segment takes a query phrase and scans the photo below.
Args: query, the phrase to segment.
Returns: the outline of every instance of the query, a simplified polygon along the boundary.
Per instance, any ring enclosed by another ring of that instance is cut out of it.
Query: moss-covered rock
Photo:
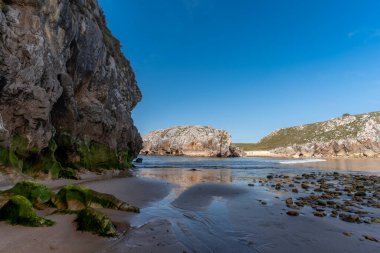
[[[61,133],[54,138],[58,146],[56,154],[57,159],[62,165],[64,167],[78,168],[83,167],[89,169],[123,169],[132,167],[133,154],[126,149],[111,149],[106,145],[93,141],[79,140],[72,138],[69,133]]]
[[[49,203],[51,199],[54,194],[44,185],[36,182],[28,181],[21,181],[23,182],[18,182],[14,187],[1,193],[2,194],[7,194],[13,196],[18,195],[22,196],[26,198],[32,203],[35,208],[41,209]]]
[[[41,150],[31,145],[26,137],[19,135],[15,135],[12,139],[10,143],[9,147],[0,147],[0,162],[5,165],[14,167],[27,174],[32,175],[36,174],[40,172],[49,173],[51,178],[55,179],[59,177],[59,173],[62,168],[61,164],[56,160],[55,155],[57,145],[54,140],[50,141],[49,146]]]
[[[72,179],[76,180],[80,180],[80,176],[78,174],[77,170],[70,168],[62,168],[59,172],[59,178]]]
[[[92,207],[96,208],[100,207],[107,208],[124,211],[134,212],[139,213],[139,208],[128,204],[109,194],[101,193],[95,191],[82,186],[76,185],[67,185],[61,189],[53,199],[54,204],[60,209],[80,210],[88,207]]]
[[[102,236],[112,237],[117,235],[117,232],[109,217],[91,208],[86,208],[81,210],[78,214],[76,221],[78,226],[77,227],[78,230],[92,232]]]
[[[24,196],[16,195],[11,198],[0,210],[0,220],[5,220],[12,224],[18,224],[28,226],[38,227],[45,226],[51,226],[55,223],[52,221],[38,216],[33,209],[32,203]]]

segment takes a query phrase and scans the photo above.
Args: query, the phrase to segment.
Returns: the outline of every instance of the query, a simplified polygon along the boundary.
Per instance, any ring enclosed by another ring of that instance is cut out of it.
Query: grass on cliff
[[[358,134],[363,128],[365,123],[369,120],[373,120],[380,123],[380,112],[373,112],[373,113],[357,115],[352,116],[348,114],[344,114],[342,117],[337,119],[339,121],[329,121],[314,123],[296,127],[292,127],[280,129],[270,134],[262,139],[257,143],[239,143],[233,144],[245,151],[252,151],[271,150],[280,147],[285,147],[297,144],[299,145],[313,142],[326,142],[334,140],[356,138]],[[345,119],[348,121],[343,124]]]

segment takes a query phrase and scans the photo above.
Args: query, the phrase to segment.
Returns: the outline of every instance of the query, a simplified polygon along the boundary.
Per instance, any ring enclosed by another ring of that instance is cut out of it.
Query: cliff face
[[[96,0],[0,0],[0,143],[2,150],[0,157],[1,161],[24,169],[28,166],[34,169],[41,168],[41,159],[48,157],[50,167],[62,165],[72,166],[77,165],[95,167],[126,162],[135,156],[142,147],[142,141],[131,117],[131,111],[142,98],[130,65],[121,52],[119,43],[112,35],[106,26],[105,19]]]
[[[339,156],[370,157],[376,157],[380,156],[380,112],[357,115],[345,115],[339,118],[333,119],[328,121],[289,128],[280,129],[272,133],[256,144],[257,148],[270,150],[274,153],[286,156],[301,157],[330,157]]]
[[[196,156],[211,156],[218,157],[241,156],[241,151],[232,145],[231,144],[231,137],[227,131],[204,126],[180,126],[171,128],[158,130],[148,133],[143,139],[143,149],[140,154],[151,155],[174,155],[181,156],[179,155]]]

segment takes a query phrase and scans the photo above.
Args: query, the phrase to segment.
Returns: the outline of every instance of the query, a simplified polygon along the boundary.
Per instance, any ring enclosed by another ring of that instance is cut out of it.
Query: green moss
[[[67,185],[60,190],[57,194],[54,199],[54,203],[58,208],[62,209],[79,210],[88,207],[100,207],[132,212],[139,212],[139,208],[130,205],[109,194],[101,193],[95,191],[78,185]]]
[[[35,212],[31,203],[28,199],[23,196],[16,195],[11,198],[0,210],[0,220],[5,220],[12,224],[18,224],[28,226],[38,227],[43,226],[52,226],[55,222],[43,218],[38,216]]]
[[[130,152],[125,149],[118,150],[109,148],[107,145],[102,144],[91,141],[82,141],[73,139],[68,133],[63,133],[56,136],[55,139],[59,147],[56,153],[56,156],[58,160],[64,167],[77,168],[83,167],[89,169],[123,169],[132,167],[132,158]],[[78,157],[78,160],[73,160],[72,157]]]
[[[49,146],[41,150],[33,146],[29,143],[28,139],[19,135],[14,136],[9,147],[0,147],[0,163],[16,168],[25,173],[32,176],[38,176],[40,172],[50,174],[51,178],[56,179],[60,177],[72,179],[79,179],[77,173],[79,168],[94,169],[123,169],[132,167],[132,155],[128,150],[124,149],[118,150],[112,149],[105,145],[90,141],[81,141],[73,139],[69,134],[60,134],[49,142]]]
[[[78,175],[77,170],[75,170],[71,168],[62,168],[59,172],[59,178],[64,178],[69,179],[80,180],[80,176]]]
[[[102,236],[111,237],[116,236],[117,232],[109,217],[91,208],[88,208],[81,210],[78,214],[76,221],[78,226],[77,227],[78,230],[92,232]]]
[[[59,173],[62,168],[60,164],[55,158],[55,152],[57,148],[57,144],[52,140],[47,148],[40,150],[36,147],[30,145],[28,140],[26,138],[19,135],[15,135],[12,140],[9,148],[3,147],[0,150],[0,161],[7,166],[11,166],[18,169],[24,173],[31,175],[38,174],[36,173],[41,172],[50,173],[52,178],[56,179],[59,175]]]
[[[2,194],[18,195],[22,196],[26,198],[32,203],[34,207],[39,208],[41,208],[49,203],[53,195],[53,194],[46,186],[35,182],[29,181],[18,182],[13,188],[3,192]]]
[[[90,168],[100,168],[98,167],[105,168],[119,168],[119,162],[117,158],[117,153],[104,145],[92,143],[90,144],[83,144],[79,145],[78,149],[81,159],[81,163],[83,167]]]

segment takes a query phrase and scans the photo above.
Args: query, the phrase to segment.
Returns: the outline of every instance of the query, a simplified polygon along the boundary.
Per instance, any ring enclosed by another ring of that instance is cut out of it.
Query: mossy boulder
[[[24,197],[28,199],[32,204],[35,208],[41,209],[45,206],[48,205],[53,195],[54,195],[52,191],[51,191],[44,185],[36,182],[28,181],[21,181],[23,182],[18,182],[14,187],[2,193],[6,195],[7,194],[12,196],[19,195]]]
[[[39,217],[34,210],[31,202],[24,196],[17,195],[12,197],[11,197],[9,201],[0,209],[0,220],[5,220],[12,224],[20,224],[20,225],[36,227],[50,226],[55,225],[53,221]]]
[[[85,187],[77,185],[67,185],[61,189],[53,199],[54,204],[60,209],[80,210],[89,207],[97,208],[101,207],[124,211],[134,212],[139,213],[139,208],[133,206],[128,204],[109,194],[101,193]]]
[[[59,172],[59,178],[72,179],[76,180],[80,180],[81,179],[77,172],[77,170],[70,168],[62,168]]]
[[[77,217],[75,221],[77,222],[77,229],[83,231],[87,231],[95,233],[102,236],[112,237],[117,235],[117,232],[109,217],[91,208],[85,208],[78,212],[78,213]]]

